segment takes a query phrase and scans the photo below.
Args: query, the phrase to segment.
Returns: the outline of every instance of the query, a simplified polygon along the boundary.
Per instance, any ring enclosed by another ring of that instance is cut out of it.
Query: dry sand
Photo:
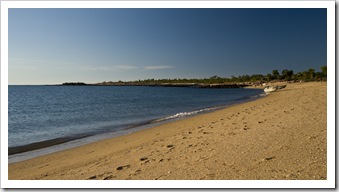
[[[9,179],[34,179],[52,179],[56,180],[67,179],[112,179],[153,180],[158,179],[203,180],[266,180],[270,179],[279,180],[322,180],[327,179],[327,136],[326,83],[311,83],[288,84],[286,88],[273,93],[266,97],[253,101],[210,113],[196,116],[186,119],[168,123],[157,127],[144,130],[128,135],[106,140],[16,163],[9,164]]]

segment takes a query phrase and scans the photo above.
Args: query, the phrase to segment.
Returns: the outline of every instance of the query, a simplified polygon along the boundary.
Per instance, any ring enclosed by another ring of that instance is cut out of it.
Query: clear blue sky
[[[9,84],[51,84],[75,81],[91,83],[106,81],[131,80],[154,78],[208,78],[215,75],[222,77],[228,77],[249,74],[264,74],[271,73],[273,69],[283,70],[288,69],[298,72],[313,68],[320,72],[320,66],[327,65],[326,22],[326,9],[150,9],[16,9],[10,8],[9,16]]]

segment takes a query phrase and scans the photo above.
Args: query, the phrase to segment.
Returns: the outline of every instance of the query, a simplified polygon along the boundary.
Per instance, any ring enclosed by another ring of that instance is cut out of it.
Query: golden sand
[[[152,128],[126,135],[43,156],[9,165],[9,179],[50,179],[54,180],[71,179],[91,179],[108,180],[128,179],[137,180],[144,179],[151,180],[160,179],[171,180],[175,179],[186,180],[248,180],[265,180],[269,179],[278,180],[327,180],[327,134],[326,83],[312,83],[288,84],[286,88],[272,93],[266,97],[210,113],[168,123]]]

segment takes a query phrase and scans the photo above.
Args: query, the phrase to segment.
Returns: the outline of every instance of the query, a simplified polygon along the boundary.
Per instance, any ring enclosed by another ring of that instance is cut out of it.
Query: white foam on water
[[[165,121],[178,118],[182,118],[198,114],[203,112],[207,112],[213,110],[215,110],[221,107],[213,107],[211,108],[207,108],[194,111],[188,112],[181,112],[174,115],[173,115],[159,119],[152,121],[154,122],[158,122]]]

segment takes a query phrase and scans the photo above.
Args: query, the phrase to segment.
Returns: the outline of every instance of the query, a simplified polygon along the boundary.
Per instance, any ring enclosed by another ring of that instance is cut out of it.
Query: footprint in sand
[[[273,159],[277,157],[274,156],[270,157],[264,158],[264,161],[268,161]]]
[[[95,175],[88,178],[90,180],[96,179],[98,177]]]
[[[129,165],[123,165],[125,166],[120,166],[115,169],[118,170],[123,170],[125,168],[129,168],[131,166]]]

